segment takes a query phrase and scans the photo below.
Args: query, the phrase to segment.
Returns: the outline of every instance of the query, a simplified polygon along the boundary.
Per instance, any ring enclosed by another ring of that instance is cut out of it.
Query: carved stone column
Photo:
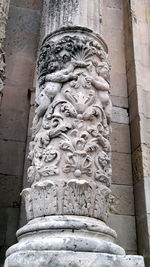
[[[32,139],[30,145],[29,159],[31,160],[31,165],[28,170],[28,177],[31,187],[23,190],[22,194],[25,199],[27,216],[29,223],[17,231],[18,243],[8,249],[5,267],[44,266],[62,266],[67,267],[92,266],[96,267],[113,266],[144,266],[142,257],[126,257],[124,249],[114,243],[116,236],[116,232],[107,226],[107,218],[112,197],[110,188],[111,180],[111,150],[109,138],[111,131],[110,121],[111,117],[110,82],[109,75],[110,69],[107,46],[101,37],[88,28],[77,26],[70,26],[66,26],[49,34],[48,34],[42,43],[39,53],[37,64],[37,86],[36,109],[32,132]]]
[[[5,33],[7,20],[8,16],[9,6],[10,0],[0,0],[0,105],[1,103],[2,94],[5,80],[5,56],[4,47]]]

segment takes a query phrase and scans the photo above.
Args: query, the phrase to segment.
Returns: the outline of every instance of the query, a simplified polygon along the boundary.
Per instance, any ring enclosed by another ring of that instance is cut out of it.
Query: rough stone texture
[[[55,251],[52,253],[46,251],[40,252],[32,252],[32,251],[27,255],[23,252],[18,253],[11,255],[13,256],[8,257],[6,262],[5,267],[24,267],[28,266],[39,267],[48,267],[46,266],[53,267],[85,267],[83,266],[92,267],[144,267],[144,265],[143,258],[139,256],[120,256],[105,254],[96,253],[92,253],[84,252],[86,253],[78,252],[59,252]]]
[[[9,15],[6,31],[6,40],[5,44],[6,58],[6,83],[3,92],[3,96],[0,109],[0,206],[1,214],[5,214],[1,218],[1,222],[4,227],[2,227],[3,237],[1,240],[0,255],[0,266],[3,266],[5,251],[9,246],[16,242],[15,233],[18,227],[19,219],[20,194],[22,183],[25,148],[26,144],[26,136],[28,123],[29,101],[28,89],[32,86],[35,65],[38,33],[39,29],[40,13],[38,2],[40,1],[28,1],[28,6],[26,0],[18,1],[11,0]],[[9,221],[7,215],[10,210]],[[31,3],[35,6],[31,8]],[[11,242],[8,241],[10,237]],[[6,5],[6,0],[4,2]]]
[[[8,16],[8,15],[10,0],[0,0],[0,106],[1,104],[1,103],[5,81],[6,76],[5,75],[5,65],[6,67],[5,60],[5,53],[4,44],[5,38],[6,33],[5,33]]]
[[[113,197],[114,195],[114,200],[112,205],[111,208],[111,212],[116,214],[133,215],[134,215],[134,204],[133,187],[131,186],[117,185],[113,185],[111,186]]]
[[[149,39],[150,15],[150,2],[142,0],[137,1],[133,0],[131,1],[124,1],[125,15],[126,48],[127,64],[128,91],[129,93],[129,110],[131,125],[131,135],[132,157],[135,193],[135,202],[138,243],[138,251],[145,256],[145,264],[149,267],[150,243],[149,237],[150,233],[149,224],[149,191],[150,155],[149,151],[150,143],[149,118],[150,114],[149,108],[150,74],[149,76],[150,66]]]
[[[129,119],[128,114],[126,109],[118,107],[113,107],[112,112],[112,122],[122,123],[127,124],[129,123]]]
[[[112,123],[112,133],[111,138],[112,150],[113,152],[130,153],[130,138],[129,125],[124,124]]]
[[[59,38],[54,36],[45,41],[49,46],[49,41],[58,42],[63,41],[63,45],[70,45],[61,52],[62,47],[55,45],[59,54],[60,69],[58,69],[57,60],[51,60],[52,64],[45,67],[50,73],[44,73],[46,53],[45,49],[53,49],[53,43],[49,48],[43,43],[38,64],[39,68],[39,88],[36,99],[37,106],[33,126],[33,132],[29,156],[32,161],[32,165],[29,169],[28,174],[28,179],[31,184],[31,188],[23,190],[23,195],[25,196],[28,219],[34,218],[45,215],[62,214],[74,214],[94,217],[104,220],[111,200],[109,189],[111,173],[109,136],[110,130],[109,126],[110,120],[110,107],[108,83],[109,78],[108,73],[108,67],[105,55],[103,51],[103,55],[99,53],[101,65],[105,66],[105,78],[97,68],[104,68],[98,65],[97,61],[98,57],[98,50],[105,50],[107,52],[102,43],[98,49],[98,44],[89,43],[81,41],[82,36],[86,35],[82,28],[82,33],[78,41],[78,46],[74,51],[71,43],[73,39],[73,35],[69,35],[69,44],[65,39],[66,35],[61,31]],[[111,149],[116,152],[130,154],[129,130],[128,125],[128,112],[120,107],[114,107],[113,119],[120,124],[116,123],[116,136],[112,138],[114,145]],[[129,195],[133,204],[132,186],[126,187],[126,193],[123,195],[121,191],[124,192],[124,184],[122,190],[120,187],[120,196],[117,192],[115,185],[114,190],[116,199],[120,199],[120,204],[114,201],[113,208],[119,214],[123,208],[125,213],[133,215],[133,206],[127,211],[123,205],[127,196],[130,205]],[[114,69],[119,69],[122,76],[122,82],[121,87],[124,88],[126,82],[125,77],[125,60],[122,47],[120,51],[112,51],[111,56]],[[13,255],[15,248],[19,250],[25,247],[28,251],[30,246],[34,247],[41,232],[37,232],[34,242],[24,243],[23,238],[19,235],[19,243],[15,246],[9,249],[7,253],[8,259]],[[110,18],[111,13],[114,22],[113,26],[116,30],[118,22],[118,17],[121,22],[122,10],[118,9],[112,10],[108,7],[107,12]],[[101,92],[97,95],[98,97],[89,102],[90,97],[92,99],[95,89],[106,92],[104,98],[107,97],[107,101],[101,97]],[[80,130],[80,135],[72,130],[72,118],[79,123],[74,127]],[[46,239],[47,234],[45,233],[41,242],[41,246],[45,245],[49,246],[50,239]],[[105,226],[102,231],[103,249],[105,249],[105,238],[110,239],[106,235]],[[88,51],[89,46],[93,47],[96,52],[92,52],[96,59],[91,58],[90,51]],[[85,158],[89,163],[85,171],[81,161]],[[60,150],[69,151],[66,155],[69,159],[62,158]],[[98,116],[101,124],[99,129],[95,126],[96,120]],[[88,120],[92,121],[95,128],[89,129]],[[99,154],[94,154],[91,161],[92,153],[99,150],[98,144],[101,147]],[[90,89],[88,97],[85,97],[85,88]],[[65,52],[66,62],[61,62],[61,58]],[[74,14],[70,12],[69,17],[75,21]],[[127,98],[126,88],[121,97]],[[88,69],[88,57],[91,61],[91,68]],[[59,26],[57,21],[53,24],[56,29]],[[66,15],[63,18],[63,26],[66,26],[65,21]],[[57,242],[57,234],[56,241],[50,246],[53,248]],[[87,146],[85,153],[81,156],[83,149]],[[67,14],[69,6],[67,6],[64,15]],[[124,25],[121,23],[119,27],[121,31]],[[71,240],[68,239],[68,246],[71,246]],[[107,243],[107,250],[104,252],[111,251]],[[120,266],[125,266],[123,262],[119,261]],[[118,72],[116,70],[113,75],[117,77]],[[78,6],[78,2],[72,4],[76,4],[74,12]],[[65,88],[64,82],[70,86]],[[122,139],[122,132],[126,132],[127,136],[124,134]],[[79,231],[79,238],[81,236],[84,240],[83,236]],[[68,202],[67,198],[68,196],[72,196]],[[100,107],[100,114],[96,107]],[[57,187],[53,175],[57,180]],[[93,202],[92,198],[95,193],[95,198]],[[90,235],[91,245],[92,246],[92,237]],[[52,87],[55,92],[50,92]],[[97,201],[98,194],[101,198]],[[45,27],[48,33],[51,31]],[[56,54],[53,50],[53,58]],[[71,62],[75,59],[75,65]],[[73,81],[69,85],[68,80]],[[64,102],[60,107],[60,101]],[[65,120],[65,126],[61,121]],[[72,142],[72,134],[75,138]],[[62,236],[60,239],[60,247],[62,240]],[[59,162],[62,167],[60,170],[59,166]],[[61,236],[66,234],[65,230]],[[111,245],[111,249],[115,246],[116,245]],[[109,264],[115,259],[112,258]],[[71,58],[67,58],[71,53]],[[95,179],[91,182],[91,177]],[[98,213],[94,211],[98,208]],[[93,242],[97,242],[95,237]],[[101,252],[97,247],[97,252]],[[88,127],[83,126],[87,123]],[[79,87],[81,92],[77,91]],[[100,191],[97,195],[97,189]],[[70,73],[69,67],[72,68]],[[123,260],[127,261],[128,257]],[[96,106],[92,106],[94,102]],[[67,187],[67,195],[65,192]],[[27,233],[27,241],[29,237]],[[78,77],[74,78],[76,74]],[[70,220],[66,222],[69,224]]]
[[[126,153],[112,152],[112,183],[115,184],[121,184],[132,185],[132,171],[131,160],[130,155]]]
[[[31,165],[28,170],[28,180],[31,184],[31,188],[24,189],[22,194],[25,198],[26,204],[27,218],[30,219],[40,216],[58,214],[71,214],[88,216],[106,220],[111,197],[109,186],[111,181],[110,148],[109,140],[110,130],[111,104],[109,96],[109,64],[107,58],[107,48],[103,40],[85,28],[75,27],[68,27],[50,36],[44,41],[40,50],[38,62],[38,74],[39,94],[37,90],[36,102],[37,106],[33,123],[32,141],[30,143],[30,148],[29,157],[31,161]]]
[[[103,34],[106,40],[109,47],[109,51],[112,51],[112,57],[116,57],[116,53],[113,54],[113,49],[115,52],[120,51],[125,58],[124,45],[124,33],[121,27],[120,30],[120,19],[123,20],[123,11],[120,12],[121,15],[118,20],[118,26],[113,27],[113,20],[108,21],[107,19],[105,24],[105,19],[108,15],[104,15],[108,4],[109,8],[115,8],[123,10],[122,1],[104,1],[104,6],[102,6],[103,10],[103,14],[102,25],[104,25]],[[112,152],[112,167],[113,165],[112,172],[113,170],[112,177],[112,182],[116,184],[127,184],[132,185],[132,172],[131,165],[130,146],[128,152],[124,149],[125,153],[120,151],[119,147],[122,141],[125,137],[127,143],[130,137],[129,133],[126,139],[126,131],[122,130],[120,136],[118,146],[118,152]],[[111,97],[114,107],[126,108],[122,113],[127,114],[128,103],[127,92],[127,85],[126,76],[125,63],[124,67],[120,69],[119,65],[113,66],[112,64],[111,77],[111,84],[112,88]],[[135,226],[134,224],[131,231],[135,234]],[[30,132],[31,123],[29,127],[28,135],[31,136],[31,130]],[[26,222],[23,215],[22,221],[22,225]],[[129,236],[128,240],[128,244],[130,247],[130,242],[132,243]],[[118,219],[117,215],[113,215],[116,219],[116,224]],[[120,233],[123,225],[119,224],[120,229]],[[125,235],[122,236],[123,243],[125,239]],[[111,12],[115,12],[111,9],[109,9],[109,13]],[[125,117],[125,124],[127,121],[127,117]],[[122,210],[122,214],[125,214],[124,210]],[[125,128],[121,124],[120,127]],[[25,180],[25,185],[28,185]],[[127,251],[131,251],[127,248],[126,249]],[[117,130],[117,123],[116,125],[116,132]],[[128,216],[129,220],[130,221],[130,216]],[[121,123],[124,123],[123,119]],[[26,173],[25,175],[25,179],[26,181]],[[23,210],[21,214],[24,214]],[[124,62],[124,59],[121,61]],[[32,114],[33,107],[31,112]],[[30,116],[33,118],[33,115]],[[131,219],[132,220],[133,215]],[[136,248],[133,249],[136,250]]]
[[[52,1],[46,0],[44,0],[43,3],[42,28],[41,26],[41,39],[42,39],[50,33],[64,26],[83,26],[93,30],[98,33],[102,32],[101,31],[101,17],[102,1],[97,0],[91,1],[90,2],[86,0],[68,0],[67,2],[62,0],[57,1],[53,0]],[[49,13],[46,11],[49,10]]]
[[[9,175],[21,176],[23,167],[24,155],[25,143],[21,142],[13,141],[8,140],[0,140],[1,154],[0,169],[2,174]],[[15,155],[14,153],[15,150]],[[13,157],[11,156],[14,155]],[[7,150],[7,154],[6,152]]]
[[[18,225],[18,221],[19,209],[18,207],[14,205],[14,207],[0,207],[0,266],[4,266],[3,265],[5,257],[5,252],[8,247],[12,245],[16,242],[16,238],[15,233],[17,229]]]
[[[20,195],[21,181],[20,177],[3,174],[4,175],[0,175],[0,189],[1,187],[0,202],[2,207],[15,207],[19,206],[20,199]],[[8,192],[8,188],[9,186],[9,190]],[[6,197],[7,195],[7,199]]]
[[[125,56],[124,49],[124,35],[127,33],[123,31],[122,23],[119,22],[123,20],[123,7],[122,5],[123,1],[119,0],[107,0],[102,2],[104,2],[103,11],[106,12],[106,7],[108,7],[109,21],[108,20],[108,15],[103,13],[102,20],[104,28],[103,33],[109,47],[109,51],[114,49],[115,53],[111,53],[111,58],[116,57],[117,50]],[[29,74],[28,71],[32,62],[29,58],[20,64],[15,71],[16,75],[15,84],[13,82],[14,76],[9,86],[9,90],[6,92],[5,105],[11,107],[12,103],[16,110],[19,106],[18,115],[15,113],[19,123],[20,112],[23,107],[26,111],[29,105],[25,105],[25,100],[27,96],[27,89],[31,87],[32,81],[29,85],[26,78]],[[126,137],[126,131],[122,130],[119,139],[119,143],[117,146],[117,152],[114,146],[114,151],[112,155],[113,175],[112,179],[113,183],[126,185],[127,184],[132,185],[131,161],[130,152],[130,146],[128,150],[120,148],[120,141],[126,139],[127,144],[130,136]],[[112,83],[112,96],[111,98],[114,106],[121,108],[125,108],[124,115],[127,114],[128,103],[127,92],[127,86],[125,68],[124,60],[121,55],[121,61],[118,65],[112,66],[111,85]],[[125,221],[128,226],[126,230],[127,232],[131,229],[130,235],[121,234],[124,226],[124,216],[121,223],[118,223],[118,215],[112,215],[114,218],[114,222],[110,224],[111,228],[117,225],[118,238],[117,242],[122,242],[122,246],[129,252],[136,253],[136,246],[132,247],[132,240],[136,245],[135,236],[135,227],[134,223],[130,224],[132,220],[134,221],[134,216],[127,216]],[[40,1],[17,0],[13,1],[13,6],[24,8],[22,10],[18,7],[17,12],[13,11],[10,16],[16,18],[16,14],[20,14],[23,15],[23,10],[27,8],[37,11],[41,5]],[[29,52],[31,59],[36,50],[35,45],[32,44],[28,45],[31,39],[24,35],[21,44],[18,36],[16,42],[12,42],[9,37],[10,47],[10,51],[14,46],[17,52],[16,44],[18,43],[20,47],[22,47],[24,51],[28,50],[27,55]],[[10,131],[0,132],[3,139],[6,134],[9,139],[25,141],[25,131],[20,128],[18,132],[18,125],[16,131],[12,124],[13,130],[12,128],[13,136]],[[128,85],[128,91],[134,91],[136,83],[134,80],[134,69],[131,65],[127,66],[128,78],[130,75],[130,82]],[[11,65],[15,66],[20,57],[22,61],[22,56],[20,53],[16,62],[15,58],[9,63],[10,69],[8,76],[12,71]],[[139,32],[143,39],[148,37],[147,31],[144,26]],[[141,179],[141,169],[137,162],[138,171],[135,178]],[[136,99],[135,94],[130,99],[130,109]],[[148,101],[148,89],[147,91],[143,102]],[[7,130],[7,122],[3,119],[1,122],[5,124],[5,130]],[[125,214],[126,208],[125,205],[122,209],[121,214]],[[124,124],[123,118],[127,123],[126,116],[121,118],[122,122],[120,123]],[[19,33],[19,27],[24,28],[18,22],[17,31]],[[22,82],[23,80],[20,76],[25,78],[27,83]],[[28,68],[23,68],[21,66],[28,64]],[[134,109],[133,119],[136,114],[136,108]],[[134,61],[130,55],[130,63]],[[31,136],[30,130],[28,130],[28,135]],[[32,52],[28,51],[30,45]],[[131,49],[126,49],[129,54]],[[13,107],[10,112],[14,112]],[[145,111],[147,116],[149,111]],[[25,59],[27,54],[23,55]],[[17,81],[20,82],[17,87]],[[118,14],[118,16],[112,15],[113,14]],[[144,87],[149,88],[146,84]],[[126,244],[126,238],[127,237],[128,241]],[[118,9],[115,13],[114,9]],[[32,13],[32,17],[36,14]],[[15,31],[16,24],[13,29]],[[30,24],[28,28],[32,28]],[[13,34],[12,32],[11,38],[13,38]],[[142,108],[146,108],[145,104]],[[26,16],[29,13],[25,12]],[[139,183],[139,188],[142,187]],[[23,75],[25,72],[27,76]],[[144,80],[147,79],[145,75]],[[18,98],[18,91],[20,96]],[[117,123],[116,125],[116,132],[117,130]],[[120,68],[121,63],[123,66]],[[143,70],[146,70],[145,66]],[[7,115],[9,112],[8,108]],[[20,30],[20,35],[22,34]],[[22,69],[22,74],[20,71]],[[141,86],[140,92],[142,90]],[[30,32],[29,35],[31,37]],[[113,62],[115,62],[114,58]],[[17,75],[18,71],[19,75]],[[30,77],[31,81],[32,77]],[[134,168],[135,172],[136,168]],[[20,175],[19,179],[21,179]],[[134,237],[133,239],[132,233]],[[144,97],[144,90],[143,95]]]
[[[120,267],[131,266],[144,266],[143,258],[138,256],[124,256],[124,250],[120,247],[107,241],[108,238],[113,234],[112,230],[103,223],[95,219],[78,216],[50,216],[52,217],[38,218],[31,221],[17,232],[19,243],[8,249],[7,254],[7,258],[5,263],[5,267],[9,266],[14,267],[12,266],[20,267],[25,265],[30,266],[38,266],[38,264],[45,266],[68,266],[83,266],[100,266],[116,266]],[[133,236],[132,226],[132,222],[128,220],[127,216],[122,218],[122,224],[125,220],[125,228],[127,234],[126,245],[133,254],[135,243],[135,236]],[[102,231],[104,234],[104,228],[108,235],[109,236],[105,236],[106,240],[101,235]],[[132,237],[132,246],[130,246],[129,236]],[[82,255],[84,262],[83,262],[79,255]],[[71,232],[68,227],[75,230]],[[63,235],[63,239],[59,237]],[[109,250],[109,254],[105,253]],[[34,259],[38,259],[38,262]],[[88,261],[86,264],[86,258]]]
[[[108,225],[110,226],[117,231],[117,238],[116,243],[125,249],[128,254],[132,251],[136,254],[137,248],[136,239],[135,226],[135,220],[134,216],[121,215],[117,215],[111,214],[109,217],[108,221]],[[124,234],[125,233],[127,234]]]
[[[124,37],[123,12],[124,14],[123,5],[123,1],[119,0],[112,1],[112,0],[105,1],[103,1],[102,14],[102,33],[107,43],[109,49],[109,53],[111,62],[111,99],[114,107],[113,111],[112,122],[113,120],[112,127],[111,143],[112,147],[112,183],[116,185],[118,189],[118,194],[121,194],[121,191],[128,193],[125,186],[120,187],[117,185],[131,185],[131,193],[132,191],[132,171],[131,162],[130,133],[128,124],[128,96],[127,87],[126,66],[126,62],[124,46]],[[134,216],[129,214],[126,218],[127,206],[125,205],[122,206],[123,202],[120,203],[122,208],[123,209],[119,210],[119,201],[113,199],[116,206],[116,211],[119,214],[115,214],[115,210],[111,210],[112,215],[109,217],[114,219],[109,219],[109,225],[117,231],[118,238],[116,242],[125,248],[126,252],[130,253],[132,250],[135,255],[136,253],[136,236],[135,229]],[[130,234],[123,234],[121,230],[125,227],[124,224],[124,220],[126,223],[125,233],[130,232]],[[117,106],[121,109],[116,109]],[[133,199],[133,194],[130,199]],[[123,200],[122,196],[120,200]]]

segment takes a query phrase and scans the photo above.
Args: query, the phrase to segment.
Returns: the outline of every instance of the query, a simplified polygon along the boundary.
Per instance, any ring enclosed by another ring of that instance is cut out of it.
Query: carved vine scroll
[[[2,93],[3,95],[3,90],[5,82],[5,60],[4,43],[5,38],[6,32],[5,34],[6,29],[6,25],[8,17],[8,13],[9,9],[10,0],[0,0],[0,102],[1,104]]]
[[[109,75],[110,67],[107,55],[107,47],[100,37],[85,29],[75,29],[67,28],[47,37],[44,41],[41,47],[37,64],[39,93],[36,99],[36,108],[35,117],[33,123],[33,133],[30,145],[29,159],[31,160],[31,165],[28,170],[28,180],[31,184],[31,188],[24,189],[22,194],[25,196],[27,211],[27,217],[30,219],[40,216],[56,214],[67,214],[87,216],[98,218],[104,221],[106,220],[111,199],[111,192],[110,188],[111,178],[111,157],[109,137],[111,130],[110,124],[111,118],[110,83]]]

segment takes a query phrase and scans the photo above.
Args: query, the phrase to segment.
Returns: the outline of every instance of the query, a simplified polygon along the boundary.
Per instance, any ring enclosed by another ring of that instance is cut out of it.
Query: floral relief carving
[[[5,78],[6,80],[5,73],[5,66],[6,68],[5,59],[4,42],[6,34],[6,25],[8,17],[9,8],[10,0],[0,0],[0,103],[3,94],[3,90],[5,83]]]
[[[5,54],[2,48],[0,46],[0,99],[1,97],[5,81],[5,65],[6,67],[5,60]]]
[[[31,184],[32,197],[39,194],[36,185],[40,182],[40,188],[45,188],[40,199],[47,198],[46,192],[51,192],[52,204],[51,211],[47,202],[40,202],[46,207],[47,213],[52,214],[52,209],[55,214],[73,214],[97,217],[105,220],[107,216],[111,195],[109,187],[111,182],[110,144],[109,139],[111,131],[110,123],[111,117],[111,107],[109,74],[110,66],[107,57],[107,52],[102,41],[87,34],[70,33],[64,32],[53,37],[49,35],[43,43],[40,50],[38,62],[38,80],[39,92],[36,99],[36,106],[35,117],[33,122],[32,139],[30,146],[29,158],[31,161],[31,165],[28,170],[28,179]],[[50,182],[51,186],[47,186]]]

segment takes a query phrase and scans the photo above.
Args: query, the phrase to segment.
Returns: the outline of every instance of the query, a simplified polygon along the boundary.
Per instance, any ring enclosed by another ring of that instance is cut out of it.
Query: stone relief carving
[[[8,16],[9,6],[10,0],[0,0],[0,102],[1,104],[1,100],[3,92],[3,88],[5,84],[5,65],[6,67],[5,60],[4,44],[5,36],[6,24]]]
[[[0,101],[1,103],[1,98],[4,85],[5,79],[5,64],[6,66],[5,61],[5,55],[3,49],[1,47],[1,43],[0,46]]]
[[[87,33],[66,32],[47,37],[41,47],[37,64],[39,92],[36,99],[36,109],[32,132],[33,132],[29,155],[31,161],[31,165],[28,170],[28,179],[31,185],[27,195],[23,190],[26,201],[30,203],[27,213],[28,219],[44,215],[59,214],[70,214],[95,217],[105,221],[106,220],[111,200],[111,191],[109,188],[111,181],[110,145],[109,138],[111,130],[110,124],[111,116],[111,110],[109,72],[110,66],[107,57],[107,52],[104,46],[98,38],[93,38]]]

